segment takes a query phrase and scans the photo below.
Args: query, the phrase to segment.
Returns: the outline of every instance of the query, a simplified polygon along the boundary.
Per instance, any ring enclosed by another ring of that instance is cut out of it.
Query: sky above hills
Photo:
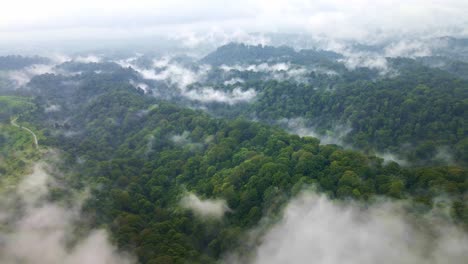
[[[217,1],[213,0],[187,1],[177,0],[167,1],[141,0],[137,1],[123,0],[85,0],[77,1],[45,0],[41,1],[27,0],[18,0],[4,2],[0,11],[0,42],[23,43],[27,41],[71,41],[91,39],[99,40],[120,39],[160,35],[178,38],[182,38],[186,41],[196,43],[201,35],[208,38],[224,34],[237,36],[250,32],[297,32],[311,34],[317,37],[358,40],[368,42],[373,42],[395,37],[414,36],[426,37],[452,35],[465,37],[468,33],[468,1],[460,0],[422,0],[396,1],[384,0],[380,1],[362,0],[318,0],[314,1],[294,0]]]

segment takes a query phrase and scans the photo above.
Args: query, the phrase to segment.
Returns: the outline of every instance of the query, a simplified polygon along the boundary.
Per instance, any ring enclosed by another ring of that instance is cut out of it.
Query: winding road
[[[33,136],[34,142],[36,149],[38,148],[38,140],[36,135],[33,131],[26,127],[18,125],[16,122],[16,119],[18,118],[15,118],[11,119],[11,124],[16,127],[23,129],[27,131]]]

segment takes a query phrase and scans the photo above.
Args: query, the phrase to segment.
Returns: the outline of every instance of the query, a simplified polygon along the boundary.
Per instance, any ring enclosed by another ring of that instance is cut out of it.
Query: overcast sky
[[[378,0],[260,0],[238,0],[232,1],[210,0],[185,1],[179,0],[78,0],[13,0],[2,3],[0,10],[0,41],[13,43],[35,40],[45,40],[108,39],[158,35],[162,34],[190,36],[195,32],[199,34],[213,34],[231,32],[303,32],[326,37],[365,40],[404,35],[432,36],[451,35],[468,35],[468,0],[410,0],[402,1]]]

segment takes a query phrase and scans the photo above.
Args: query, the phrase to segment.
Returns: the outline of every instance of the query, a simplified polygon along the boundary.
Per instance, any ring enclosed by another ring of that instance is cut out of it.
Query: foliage
[[[68,76],[46,74],[34,77],[29,84],[31,100],[17,97],[0,97],[1,109],[10,109],[8,116],[20,115],[21,121],[39,131],[42,145],[59,149],[63,155],[63,166],[67,176],[60,180],[70,188],[90,188],[90,198],[84,205],[83,211],[93,226],[107,227],[118,246],[133,252],[141,263],[214,263],[224,253],[238,246],[244,232],[256,225],[264,215],[277,216],[286,202],[305,187],[311,185],[335,199],[353,199],[365,201],[381,196],[413,200],[422,214],[430,210],[436,197],[443,195],[451,199],[450,209],[455,221],[468,226],[468,210],[465,197],[468,190],[468,173],[464,167],[432,164],[428,166],[404,167],[394,162],[386,163],[380,158],[334,145],[322,145],[318,139],[289,134],[278,127],[264,124],[286,118],[302,117],[322,131],[330,130],[337,124],[348,124],[353,128],[344,140],[362,149],[399,150],[407,141],[415,144],[407,154],[415,160],[429,160],[440,145],[454,147],[461,162],[467,157],[468,144],[464,119],[466,115],[466,83],[445,72],[431,69],[408,60],[394,60],[393,65],[403,70],[398,77],[373,79],[375,72],[363,69],[345,72],[341,77],[310,73],[311,82],[304,84],[288,81],[265,81],[250,73],[245,76],[246,84],[258,90],[257,100],[249,105],[233,106],[209,105],[209,109],[232,119],[216,119],[204,112],[179,106],[156,97],[147,97],[141,89],[135,89],[128,81],[140,78],[133,69],[114,69],[114,65],[92,64],[88,65],[70,64],[65,67],[85,69],[83,74]],[[1,160],[0,171],[4,176],[19,174],[24,165],[20,161],[34,159],[29,133],[4,123],[0,134]],[[181,208],[178,203],[188,190],[204,198],[225,199],[230,209],[221,220],[199,218],[192,212]],[[246,62],[284,53],[299,54],[286,48],[252,47],[246,55],[236,54],[230,59]],[[246,121],[252,112],[265,123]],[[93,71],[101,67],[110,69],[99,74]],[[232,89],[229,85],[220,89]]]
[[[17,127],[7,124],[0,123],[0,194],[5,195],[5,192],[10,191],[14,188],[21,178],[21,176],[25,175],[31,163],[38,160],[41,154],[35,149],[32,137],[29,133]]]
[[[322,63],[329,64],[333,61],[342,58],[342,55],[334,52],[321,50],[302,50],[298,52],[291,48],[286,46],[277,47],[257,45],[258,46],[247,45],[240,43],[230,43],[220,47],[215,51],[209,54],[202,59],[201,62],[216,65],[220,65],[224,64],[228,65],[237,64],[245,64],[263,62],[267,61],[272,62],[276,61],[281,62],[287,61],[299,64],[305,64]]]
[[[27,57],[16,55],[11,55],[7,56],[0,56],[0,70],[16,70],[21,69],[34,64],[45,64],[49,62],[49,59],[41,57],[36,56],[34,57]]]
[[[466,223],[466,206],[462,201],[468,187],[466,170],[458,167],[439,167],[405,168],[395,163],[384,164],[381,159],[331,145],[320,145],[318,139],[287,134],[280,129],[240,119],[228,120],[213,119],[203,112],[182,108],[154,98],[147,97],[131,86],[123,85],[109,75],[89,75],[81,85],[64,89],[47,89],[44,81],[40,99],[35,102],[62,103],[69,102],[70,111],[59,112],[52,115],[39,111],[30,116],[29,122],[39,122],[48,138],[42,143],[64,150],[65,160],[73,176],[68,178],[72,187],[81,188],[84,180],[91,188],[92,197],[85,205],[85,211],[97,226],[109,226],[119,247],[130,250],[137,255],[141,263],[183,263],[189,261],[193,263],[214,263],[222,253],[235,247],[244,231],[258,223],[263,215],[280,212],[282,205],[305,185],[316,185],[319,190],[339,199],[371,199],[376,195],[415,199],[424,209],[429,210],[434,198],[442,192],[452,197],[454,214],[459,221]],[[220,222],[197,218],[194,214],[179,207],[179,201],[186,189],[202,197],[225,199],[231,209]],[[67,127],[58,127],[53,124],[67,119]],[[185,135],[182,143],[173,141],[175,135]],[[70,101],[63,93],[74,96]],[[78,131],[70,137],[67,131]]]
[[[441,147],[448,147],[453,150],[454,160],[462,164],[468,162],[465,155],[459,151],[467,138],[468,132],[465,124],[468,106],[468,83],[452,77],[446,73],[426,68],[422,68],[417,71],[409,71],[394,78],[384,79],[377,81],[359,81],[337,84],[334,89],[317,89],[315,85],[271,81],[258,88],[261,92],[257,99],[244,114],[254,112],[255,116],[268,122],[273,123],[284,118],[305,118],[306,124],[323,133],[328,130],[333,130],[338,126],[348,126],[350,131],[344,138],[344,142],[363,150],[398,153],[414,163],[437,162],[436,157]]]
[[[0,96],[0,109],[3,109],[0,113],[0,122],[9,122],[11,117],[27,111],[32,111],[36,105],[32,102],[31,98],[26,97],[14,96]]]

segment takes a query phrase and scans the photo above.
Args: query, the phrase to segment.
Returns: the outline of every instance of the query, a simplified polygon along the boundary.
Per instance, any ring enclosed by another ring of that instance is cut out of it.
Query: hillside
[[[276,214],[289,199],[301,191],[304,186],[313,185],[334,199],[352,199],[368,201],[379,195],[401,199],[413,200],[421,212],[428,212],[441,192],[448,194],[452,200],[450,207],[457,222],[467,224],[467,209],[463,202],[466,185],[467,171],[461,167],[450,166],[406,168],[394,163],[384,164],[382,159],[332,145],[320,145],[318,139],[288,134],[280,129],[245,120],[225,120],[215,119],[202,112],[183,108],[148,96],[131,86],[118,83],[121,75],[82,75],[79,84],[47,89],[56,78],[63,83],[63,77],[51,75],[36,79],[34,85],[44,84],[36,101],[36,111],[22,117],[22,121],[32,122],[46,136],[39,144],[64,151],[63,160],[67,185],[80,189],[87,185],[92,195],[83,208],[91,226],[106,226],[120,248],[136,254],[140,263],[183,263],[187,261],[194,263],[213,263],[227,252],[239,246],[242,236],[266,214]],[[215,215],[210,216],[209,224],[194,211],[180,209],[179,202],[187,192],[206,199],[224,199],[227,207],[222,221]],[[46,113],[44,102],[50,105],[68,105],[64,110]],[[53,192],[56,200],[66,194],[67,190]]]

